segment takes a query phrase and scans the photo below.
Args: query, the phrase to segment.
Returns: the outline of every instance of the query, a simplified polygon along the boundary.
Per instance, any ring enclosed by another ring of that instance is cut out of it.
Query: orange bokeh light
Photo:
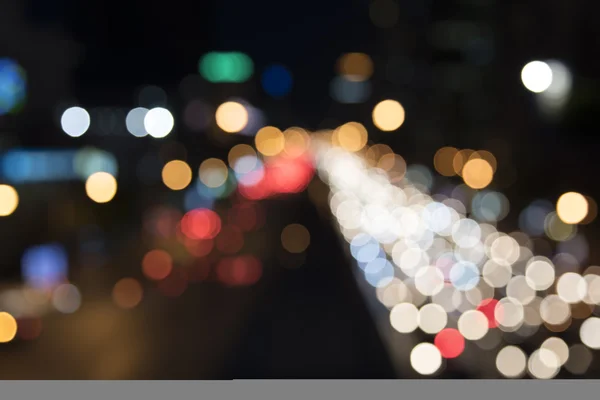
[[[142,261],[142,271],[147,278],[154,280],[164,279],[173,270],[173,262],[171,256],[164,250],[155,249],[147,252]]]
[[[143,295],[143,289],[140,283],[136,279],[130,278],[123,278],[116,283],[112,292],[113,300],[120,308],[129,309],[136,307],[141,302]]]

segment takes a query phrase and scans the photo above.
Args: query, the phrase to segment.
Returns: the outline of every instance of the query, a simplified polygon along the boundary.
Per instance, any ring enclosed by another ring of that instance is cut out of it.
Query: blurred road
[[[351,267],[328,222],[321,219],[302,193],[293,199],[271,200],[267,220],[272,222],[265,226],[265,241],[274,240],[272,247],[279,247],[279,232],[286,223],[302,222],[313,234],[307,257],[300,267],[289,269],[291,264],[272,251],[265,261],[264,275],[257,285],[247,288],[228,288],[213,282],[191,284],[182,296],[175,298],[165,298],[148,283],[142,304],[132,310],[121,310],[111,300],[111,289],[120,273],[118,264],[99,269],[87,268],[76,271],[73,280],[81,290],[83,299],[81,308],[72,315],[52,314],[43,318],[43,331],[40,337],[32,341],[16,341],[0,346],[0,376],[4,379],[208,379],[263,378],[393,378],[394,374],[387,355],[353,277]],[[135,262],[132,256],[121,258],[121,263]]]

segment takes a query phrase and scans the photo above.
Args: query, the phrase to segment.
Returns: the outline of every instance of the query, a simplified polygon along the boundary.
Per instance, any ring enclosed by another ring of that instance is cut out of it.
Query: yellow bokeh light
[[[487,161],[482,159],[471,159],[463,166],[462,174],[465,184],[474,189],[481,189],[486,187],[492,182],[493,176],[493,169]]]
[[[393,154],[393,150],[387,145],[383,144],[376,144],[371,146],[366,150],[365,154],[365,158],[368,163],[372,166],[376,166],[382,157],[388,154]]]
[[[384,100],[377,104],[373,109],[372,116],[374,124],[382,131],[393,131],[399,128],[404,123],[405,117],[405,111],[402,105],[398,102],[394,100]]]
[[[304,129],[296,127],[292,127],[283,131],[284,139],[284,151],[288,156],[293,157],[297,157],[305,153],[308,149],[310,145],[310,137]]]
[[[284,228],[281,234],[281,241],[283,246],[288,252],[293,253],[300,253],[304,252],[310,243],[310,234],[308,230],[302,225],[298,224],[290,224]]]
[[[562,221],[556,212],[552,212],[547,215],[544,221],[544,229],[547,236],[551,239],[555,241],[565,241],[570,239],[576,234],[577,230],[577,226],[573,224],[568,224]]]
[[[239,132],[245,128],[248,123],[249,116],[247,110],[242,104],[235,102],[225,102],[218,107],[216,111],[215,117],[217,125],[224,131],[230,133],[234,133]]]
[[[589,196],[585,196],[588,202],[588,212],[586,216],[580,223],[581,224],[588,224],[594,221],[597,216],[598,212],[598,208],[597,204],[593,198]]]
[[[16,335],[17,331],[17,322],[14,317],[10,314],[6,312],[0,312],[0,343],[6,343],[12,341]]]
[[[112,175],[106,172],[96,172],[88,177],[85,186],[86,192],[89,198],[98,203],[107,203],[113,199],[117,191],[117,181]]]
[[[19,201],[19,197],[17,191],[11,186],[2,184],[0,187],[0,216],[7,216],[12,214],[16,209],[18,205]]]
[[[187,187],[191,183],[192,177],[192,171],[190,167],[186,162],[179,160],[174,160],[169,162],[163,167],[162,174],[162,178],[163,182],[169,189],[176,190],[181,190]]]
[[[475,151],[471,149],[464,149],[457,152],[453,158],[452,163],[455,174],[462,176],[462,171],[465,165]]]
[[[336,129],[332,138],[333,144],[339,146],[348,151],[352,152],[356,152],[362,149],[366,145],[368,138],[368,134],[366,128],[361,124],[357,122],[349,122]]]
[[[371,59],[367,54],[361,53],[346,53],[339,58],[337,66],[339,74],[345,76],[348,80],[355,81],[363,81],[369,79],[373,72],[373,63]]]
[[[453,165],[453,161],[458,151],[455,147],[442,147],[435,153],[434,158],[434,167],[441,175],[446,176],[452,176],[456,175]]]
[[[271,126],[267,126],[260,129],[257,134],[255,138],[255,142],[257,150],[262,154],[266,156],[274,156],[280,153],[284,150],[285,144],[285,138],[282,132],[278,128]]]
[[[228,154],[228,161],[229,165],[233,168],[238,160],[243,157],[254,157],[257,155],[255,150],[249,145],[245,144],[237,144],[231,148]]]
[[[587,216],[589,208],[587,199],[579,193],[575,192],[567,192],[560,196],[557,202],[556,211],[560,219],[567,224],[577,224],[583,220]]]
[[[488,162],[492,168],[493,172],[495,173],[497,169],[497,161],[494,155],[490,152],[486,150],[479,150],[474,152],[469,156],[469,160],[479,158],[484,160]]]
[[[199,177],[202,183],[204,183],[207,187],[212,188],[216,188],[222,186],[227,181],[228,175],[228,169],[226,165],[222,160],[215,158],[211,158],[202,162],[199,169]]]

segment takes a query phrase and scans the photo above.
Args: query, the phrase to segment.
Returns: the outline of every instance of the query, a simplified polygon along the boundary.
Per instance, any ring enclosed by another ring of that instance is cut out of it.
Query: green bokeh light
[[[227,82],[234,83],[242,83],[249,79],[253,73],[253,63],[249,56],[240,52],[213,52],[205,54],[200,60],[199,65],[199,72],[208,82],[219,83]]]

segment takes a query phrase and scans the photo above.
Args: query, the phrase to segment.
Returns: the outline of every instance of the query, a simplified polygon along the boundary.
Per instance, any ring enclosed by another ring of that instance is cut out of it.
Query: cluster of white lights
[[[133,109],[127,114],[125,123],[127,129],[133,136],[142,137],[149,135],[155,138],[164,138],[171,132],[174,126],[174,119],[170,111],[164,108],[160,107],[153,108],[149,110],[143,107],[138,107]]]
[[[149,109],[138,107],[129,111],[126,117],[125,122],[126,128],[133,136],[142,137],[149,135],[155,138],[164,138],[173,130],[174,124],[174,118],[170,111],[161,107]],[[72,107],[65,110],[61,117],[61,127],[66,134],[72,137],[80,137],[90,129],[91,121],[88,111],[80,107]]]
[[[435,335],[447,327],[456,327],[462,338],[477,343],[494,330],[526,338],[537,332],[542,324],[554,332],[566,330],[573,318],[585,319],[579,330],[580,340],[587,348],[579,344],[569,347],[562,339],[552,336],[528,357],[521,348],[511,345],[500,349],[501,341],[496,342],[496,368],[501,375],[512,378],[520,377],[527,371],[533,378],[546,379],[555,377],[563,366],[572,373],[584,373],[589,365],[583,366],[568,355],[600,348],[600,318],[590,316],[593,307],[600,304],[600,277],[595,269],[583,275],[573,272],[561,272],[549,258],[534,255],[528,236],[521,232],[506,234],[497,230],[494,221],[475,209],[475,201],[469,208],[456,198],[429,194],[427,186],[396,176],[392,184],[386,171],[375,167],[358,155],[330,145],[330,140],[316,141],[315,153],[319,177],[330,186],[329,205],[343,236],[349,244],[351,254],[364,274],[365,280],[376,289],[377,299],[390,310],[390,323],[397,332],[408,334],[419,329],[425,333]],[[431,375],[440,371],[443,355],[434,344],[422,342],[413,349],[410,359],[412,367],[421,375]],[[572,312],[577,305],[588,306],[589,313],[583,316]],[[492,310],[484,308],[485,304],[493,304]],[[496,197],[507,202],[503,196]]]

